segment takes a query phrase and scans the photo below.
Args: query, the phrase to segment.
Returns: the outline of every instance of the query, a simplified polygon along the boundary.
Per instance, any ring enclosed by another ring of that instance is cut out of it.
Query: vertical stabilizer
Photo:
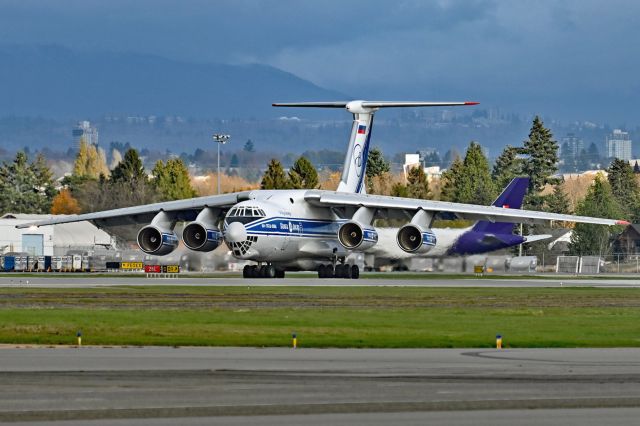
[[[520,209],[529,184],[529,177],[515,177],[508,185],[492,204],[492,206],[497,207],[516,209]],[[494,234],[511,234],[513,231],[513,223],[501,222],[477,221],[473,227],[472,231]]]
[[[462,106],[478,105],[478,102],[431,102],[409,101],[364,101],[360,100],[345,102],[313,102],[291,103],[273,103],[274,107],[302,107],[325,108],[344,108],[353,114],[354,119],[347,150],[341,180],[336,191],[352,193],[365,193],[366,171],[374,113],[381,108]]]

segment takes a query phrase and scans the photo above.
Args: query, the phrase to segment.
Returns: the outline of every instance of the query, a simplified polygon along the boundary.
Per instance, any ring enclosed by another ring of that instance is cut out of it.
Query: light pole
[[[217,148],[217,193],[220,194],[221,192],[221,188],[220,183],[221,179],[220,170],[220,146],[225,143],[230,139],[230,135],[224,134],[215,134],[211,137],[218,143]]]

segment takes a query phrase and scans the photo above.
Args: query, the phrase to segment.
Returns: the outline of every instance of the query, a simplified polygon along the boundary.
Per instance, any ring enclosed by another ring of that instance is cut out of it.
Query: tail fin
[[[380,101],[351,101],[349,102],[315,102],[293,103],[277,103],[272,105],[278,107],[305,107],[328,108],[343,108],[352,113],[354,118],[343,170],[341,180],[336,191],[352,193],[365,193],[365,178],[374,113],[381,108],[398,107],[456,106],[474,105],[478,102],[412,102]]]
[[[520,209],[529,184],[529,177],[515,177],[491,205],[504,208]],[[499,222],[494,223],[487,221],[478,221],[473,226],[472,231],[494,234],[511,234],[513,231],[513,223]]]

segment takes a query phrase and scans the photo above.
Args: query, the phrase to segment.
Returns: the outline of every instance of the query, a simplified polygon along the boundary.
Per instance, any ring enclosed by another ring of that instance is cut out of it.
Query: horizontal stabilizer
[[[549,234],[542,234],[540,235],[529,235],[525,236],[525,243],[531,243],[535,242],[552,238],[553,236]]]
[[[273,103],[272,106],[277,107],[303,107],[326,108],[345,108],[350,104],[358,103],[361,107],[373,109],[395,107],[431,107],[454,106],[466,106],[477,105],[479,102],[432,102],[410,101],[337,101],[335,102],[311,102],[289,103]]]

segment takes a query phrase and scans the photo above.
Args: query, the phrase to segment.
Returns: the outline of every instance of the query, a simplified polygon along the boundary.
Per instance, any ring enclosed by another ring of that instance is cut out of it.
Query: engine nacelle
[[[195,251],[208,252],[214,250],[222,243],[223,239],[222,233],[220,231],[216,226],[209,224],[198,222],[191,222],[184,227],[182,235],[182,239],[186,247]]]
[[[353,250],[357,249],[361,250],[365,250],[375,245],[378,240],[378,233],[373,227],[364,225],[356,221],[350,221],[341,225],[338,231],[338,238],[341,245],[349,250]]]
[[[435,234],[428,228],[424,228],[415,224],[407,224],[399,229],[397,235],[397,245],[404,251],[410,253],[426,253],[432,249],[436,244],[437,240]]]
[[[137,242],[140,249],[147,254],[160,256],[169,254],[177,248],[178,244],[178,237],[172,230],[166,229],[160,226],[152,224],[142,228],[138,233],[137,238]]]

